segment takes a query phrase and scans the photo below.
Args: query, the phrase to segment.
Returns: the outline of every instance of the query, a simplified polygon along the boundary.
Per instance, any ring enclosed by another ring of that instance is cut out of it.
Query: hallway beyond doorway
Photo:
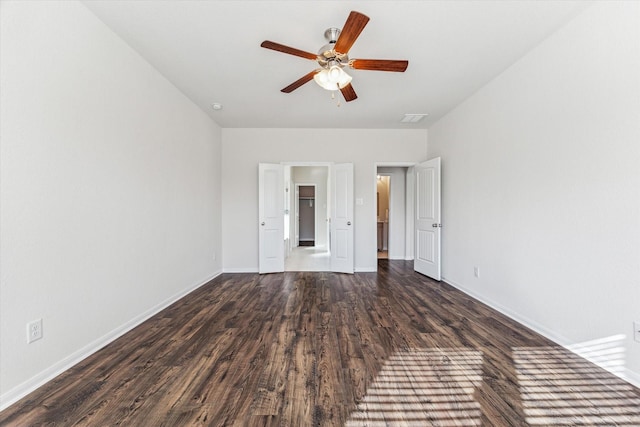
[[[285,271],[314,271],[318,272],[325,271],[330,271],[331,267],[330,262],[330,254],[326,247],[322,246],[306,247],[300,246],[294,248],[285,260]]]

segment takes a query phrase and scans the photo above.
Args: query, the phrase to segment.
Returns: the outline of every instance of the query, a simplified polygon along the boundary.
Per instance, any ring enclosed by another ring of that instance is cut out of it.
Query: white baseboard
[[[254,268],[226,268],[222,271],[225,273],[258,273],[258,270]],[[377,271],[377,267],[355,267],[353,272],[375,272]]]
[[[258,270],[254,268],[225,268],[222,273],[258,273]],[[377,271],[377,267],[355,267],[353,271],[357,273],[360,272],[375,272]]]
[[[191,286],[170,297],[144,312],[117,328],[90,343],[61,360],[28,380],[0,395],[0,412],[30,393],[107,345],[175,302],[219,276],[223,271],[217,271],[202,282]]]
[[[256,268],[224,268],[222,273],[257,273],[260,271]]]
[[[559,345],[572,352],[591,361],[595,364],[637,387],[640,387],[640,374],[630,370],[626,366],[623,373],[612,371],[606,366],[603,366],[596,361],[589,358],[572,348],[576,343],[528,318],[505,307],[500,304],[466,288],[452,280],[447,279],[443,275],[442,281],[485,304],[508,317],[520,323]]]
[[[363,272],[376,272],[377,270],[377,266],[375,267],[356,267],[354,268],[354,272],[358,273]]]

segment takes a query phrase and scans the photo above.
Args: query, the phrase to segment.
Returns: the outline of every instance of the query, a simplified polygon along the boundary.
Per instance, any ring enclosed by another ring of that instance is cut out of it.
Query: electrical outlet
[[[477,267],[474,267],[474,277],[479,278],[480,276],[480,274],[479,267],[475,266]]]
[[[31,343],[42,338],[43,336],[43,323],[41,318],[36,320],[28,323],[27,326],[27,343]]]
[[[640,321],[635,321],[634,324],[634,339],[636,342],[640,342]]]

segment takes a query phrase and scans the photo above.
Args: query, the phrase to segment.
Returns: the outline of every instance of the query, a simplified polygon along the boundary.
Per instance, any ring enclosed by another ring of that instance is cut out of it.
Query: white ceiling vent
[[[408,113],[404,115],[404,116],[401,120],[402,123],[415,123],[419,122],[423,119],[429,114],[425,113]]]

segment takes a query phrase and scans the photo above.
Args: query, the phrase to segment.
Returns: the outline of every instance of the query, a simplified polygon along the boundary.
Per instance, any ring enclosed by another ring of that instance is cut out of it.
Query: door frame
[[[398,167],[407,168],[407,175],[405,189],[405,243],[405,260],[414,260],[413,246],[414,240],[414,233],[413,213],[415,194],[414,185],[409,185],[411,181],[409,177],[414,175],[410,173],[412,167],[420,162],[374,162],[373,166],[372,195],[372,200],[376,201],[377,193],[377,176],[379,167]],[[374,208],[370,210],[373,218],[374,229],[373,230],[374,242],[373,246],[368,252],[372,253],[375,258],[375,271],[378,271],[377,252],[377,216]],[[390,214],[388,226],[391,227],[392,211],[390,208]],[[408,249],[411,249],[411,253],[407,255]]]
[[[331,168],[335,162],[315,162],[293,161],[281,162],[282,166],[297,167],[327,167],[327,211],[325,217],[330,217],[330,208],[331,190],[330,186]],[[330,231],[330,223],[327,223],[326,240],[326,247],[327,251],[330,251],[330,243],[329,239]],[[294,198],[293,203],[296,205],[295,186],[293,186],[294,191],[293,196],[288,196]],[[317,225],[318,212],[316,209],[316,223]],[[290,239],[291,250],[294,247],[291,243],[293,239]],[[298,206],[295,206],[295,213],[297,213]],[[292,181],[292,185],[296,183]],[[294,235],[295,233],[295,227],[294,229]],[[317,209],[317,202],[316,207]]]

